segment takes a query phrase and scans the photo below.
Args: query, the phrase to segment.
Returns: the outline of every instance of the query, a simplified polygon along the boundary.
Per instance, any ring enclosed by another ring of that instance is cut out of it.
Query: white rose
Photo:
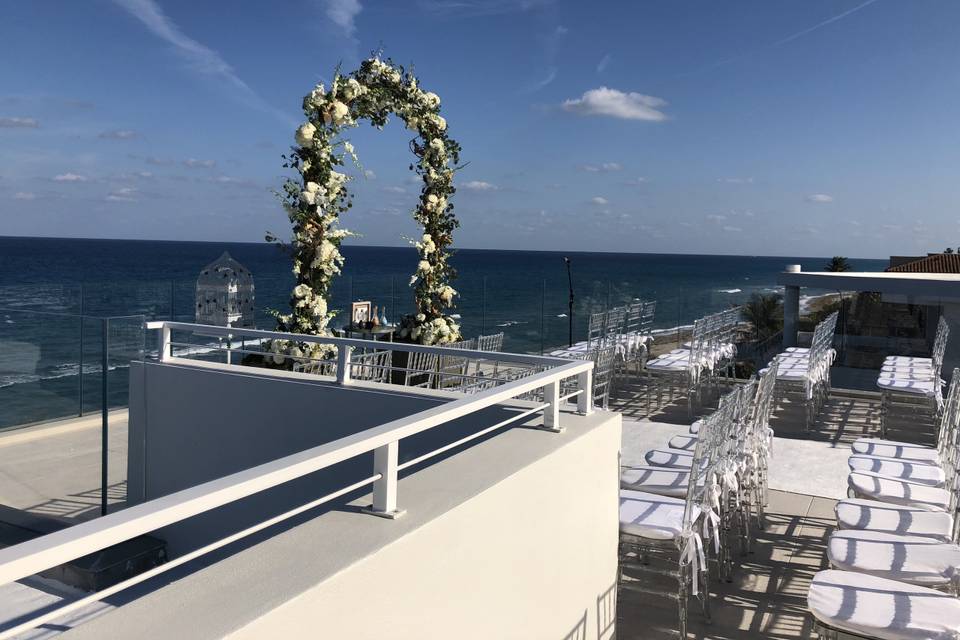
[[[432,207],[436,205],[438,201],[438,197],[434,194],[429,194],[427,197],[427,202],[430,207]]]
[[[316,132],[316,128],[312,123],[308,122],[300,126],[297,130],[295,137],[297,143],[304,147],[309,147],[313,146],[313,137]]]
[[[425,103],[432,108],[437,108],[440,104],[440,97],[436,94],[432,92],[428,92],[424,94]]]
[[[415,318],[417,322],[424,322],[425,320],[425,314],[421,313],[417,313],[419,314],[416,314]]]
[[[419,118],[415,117],[411,117],[406,119],[406,125],[407,129],[412,130],[418,130],[420,122]]]
[[[327,125],[333,123],[338,125],[342,124],[348,120],[349,108],[343,102],[337,101],[333,101],[324,113],[324,120]]]
[[[321,191],[321,186],[317,183],[312,181],[308,181],[305,186],[305,189],[307,192],[314,193]]]
[[[425,273],[430,272],[432,268],[429,262],[425,260],[421,260],[418,264],[418,272]]]
[[[344,148],[347,153],[354,156],[355,150],[353,146],[350,142],[344,142]]]
[[[302,200],[306,203],[310,205],[315,205],[316,201],[316,192],[312,192],[306,190],[301,192],[300,196]]]

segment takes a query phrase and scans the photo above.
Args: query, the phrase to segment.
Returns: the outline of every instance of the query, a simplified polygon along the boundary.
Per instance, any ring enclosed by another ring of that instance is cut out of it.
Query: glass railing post
[[[486,314],[486,299],[487,277],[483,276],[482,280],[481,301],[481,330],[480,334],[485,336],[486,332],[485,326]]]
[[[170,283],[170,321],[176,321],[175,312],[175,281],[171,280]]]
[[[79,346],[78,369],[78,401],[79,399],[78,414],[79,418],[83,416],[83,405],[84,391],[83,386],[84,346],[84,333],[83,329],[84,317],[83,286],[81,283],[80,288],[80,304],[79,327]]]
[[[109,418],[108,393],[108,382],[109,360],[108,354],[109,344],[109,318],[101,319],[102,329],[101,370],[101,416],[102,420],[101,431],[101,515],[107,515],[108,452],[108,422]]]
[[[540,311],[540,355],[544,355],[545,335],[544,336],[545,329],[545,309],[546,287],[546,279],[543,279],[542,284]]]

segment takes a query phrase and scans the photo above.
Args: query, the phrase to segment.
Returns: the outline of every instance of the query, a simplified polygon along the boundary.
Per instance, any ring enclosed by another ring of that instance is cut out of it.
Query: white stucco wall
[[[235,640],[302,637],[368,639],[471,639],[578,639],[609,638],[613,635],[618,532],[618,464],[621,431],[619,414],[611,414],[610,423],[586,434],[348,568],[229,636]]]

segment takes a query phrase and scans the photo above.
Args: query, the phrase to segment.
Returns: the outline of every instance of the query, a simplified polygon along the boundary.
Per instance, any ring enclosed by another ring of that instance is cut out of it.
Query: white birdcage
[[[230,256],[228,252],[224,252],[218,259],[204,268],[198,276],[196,288],[196,322],[202,324],[243,328],[254,328],[254,281],[250,271]]]

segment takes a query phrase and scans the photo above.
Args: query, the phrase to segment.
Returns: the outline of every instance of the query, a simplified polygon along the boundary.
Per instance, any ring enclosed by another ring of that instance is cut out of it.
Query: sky
[[[339,66],[348,72],[376,51],[416,70],[422,88],[440,94],[449,133],[463,148],[453,201],[461,224],[454,246],[471,248],[873,257],[934,251],[960,244],[960,36],[960,4],[954,0],[697,0],[593,2],[554,0],[302,0],[197,2],[185,0],[0,0],[0,235],[235,241],[260,241],[268,231],[289,238],[289,223],[274,193],[288,174],[281,165],[301,121],[301,98]],[[399,246],[418,233],[411,216],[420,189],[410,169],[409,132],[394,120],[381,132],[364,123],[349,133],[363,166],[351,170],[354,208],[341,218],[343,226],[361,234],[350,243]]]

